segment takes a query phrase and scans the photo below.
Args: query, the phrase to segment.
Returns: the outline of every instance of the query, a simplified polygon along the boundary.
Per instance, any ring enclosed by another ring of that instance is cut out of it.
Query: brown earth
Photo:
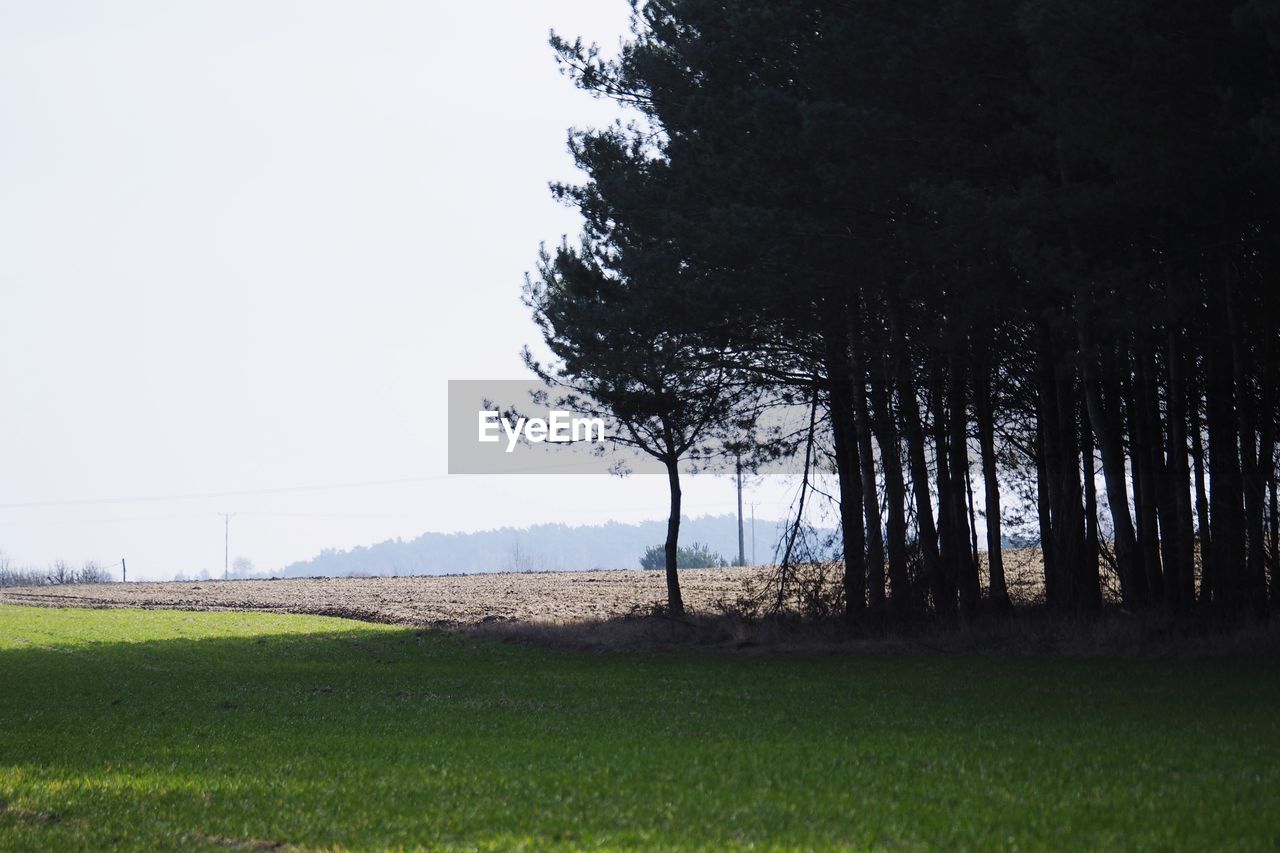
[[[171,582],[145,582],[0,588],[0,604],[62,607],[264,611],[340,616],[368,621],[409,625],[449,624],[464,626],[498,622],[564,624],[605,620],[651,610],[666,601],[664,572],[635,570],[571,572],[505,573],[384,578],[328,578]],[[693,613],[716,614],[750,599],[760,600],[775,569],[771,567],[682,569],[681,585],[686,608]],[[1005,552],[1005,565],[1012,599],[1027,604],[1038,599],[1042,590],[1039,554],[1031,550]],[[835,593],[835,568],[825,572],[824,595]],[[988,583],[984,564],[982,582]],[[798,597],[790,603],[801,607]]]
[[[341,616],[377,622],[411,625],[446,623],[469,625],[500,621],[564,623],[607,619],[650,608],[665,601],[664,573],[633,570],[541,573],[501,573],[430,577],[372,578],[328,578],[180,582],[144,582],[9,588],[0,590],[0,604],[64,607],[266,611]],[[722,603],[732,603],[767,575],[770,569],[752,568],[682,570],[681,583],[686,606],[693,611],[716,612]]]
[[[837,622],[742,619],[754,603],[768,600],[773,567],[681,570],[682,588],[690,620],[625,618],[652,612],[665,601],[664,573],[638,570],[539,573],[503,573],[401,578],[322,578],[231,581],[154,582],[0,588],[0,605],[59,607],[258,611],[337,616],[381,623],[454,629],[507,640],[578,650],[649,649],[700,646],[737,651],[797,650],[890,652],[919,650],[972,653],[1151,656],[1280,655],[1280,622],[1227,631],[1158,614],[1143,619],[1114,610],[1101,619],[1078,623],[1041,613],[1039,618],[978,620],[958,628],[921,623],[863,635],[836,630]],[[1041,569],[1038,554],[1030,550],[1005,553],[1011,598],[1024,604],[1042,600]],[[809,613],[814,593],[824,600],[829,615],[838,578],[836,565],[803,568],[789,603],[793,609]]]

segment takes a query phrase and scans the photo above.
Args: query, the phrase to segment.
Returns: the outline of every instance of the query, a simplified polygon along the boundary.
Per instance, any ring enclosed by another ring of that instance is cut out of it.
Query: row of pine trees
[[[678,463],[764,398],[815,400],[826,440],[821,456],[837,477],[846,610],[951,613],[1010,606],[1002,556],[1002,499],[1025,484],[1043,554],[1045,604],[1064,613],[1097,610],[1113,582],[1125,607],[1246,616],[1280,602],[1277,448],[1280,406],[1280,3],[1275,0],[930,0],[646,0],[635,4],[632,34],[616,56],[553,36],[557,57],[578,86],[627,107],[631,120],[570,135],[570,148],[587,181],[554,188],[587,222],[581,242],[547,253],[525,293],[557,362],[535,369],[612,410],[673,473],[672,581],[679,510]],[[977,558],[973,517],[985,518],[987,558]]]

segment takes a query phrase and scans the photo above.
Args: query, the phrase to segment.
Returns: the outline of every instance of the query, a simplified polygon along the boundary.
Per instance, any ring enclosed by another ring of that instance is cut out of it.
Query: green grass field
[[[0,849],[300,847],[315,848],[578,846],[779,847],[1125,847],[1274,849],[1280,842],[1280,672],[1274,662],[1053,660],[1011,657],[718,655],[709,653],[595,654],[559,652],[326,618],[256,614],[24,609],[0,607]]]

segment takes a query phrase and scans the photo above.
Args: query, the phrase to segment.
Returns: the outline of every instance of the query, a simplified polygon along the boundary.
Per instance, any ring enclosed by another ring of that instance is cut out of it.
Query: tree
[[[722,353],[708,351],[700,337],[682,330],[681,271],[673,264],[664,269],[652,252],[634,270],[645,278],[632,278],[626,247],[597,243],[589,230],[578,251],[563,245],[554,255],[543,251],[536,280],[526,282],[525,299],[556,362],[542,365],[526,348],[525,359],[530,368],[559,395],[559,405],[605,420],[607,436],[617,443],[638,449],[663,464],[669,484],[670,505],[664,553],[669,612],[676,617],[685,614],[678,576],[682,492],[679,466],[709,464],[724,451],[724,445],[750,432],[757,409],[753,395],[743,385],[739,372],[724,362]]]
[[[711,552],[708,545],[696,542],[687,547],[681,546],[678,550],[678,564],[684,568],[716,568],[729,565],[721,555]],[[656,545],[646,549],[640,560],[640,567],[647,570],[656,570],[665,568],[666,562],[665,545]]]
[[[685,307],[656,321],[679,320],[683,344],[704,370],[730,360],[743,386],[785,388],[826,405],[842,530],[847,612],[915,606],[918,594],[907,573],[907,543],[914,538],[935,612],[971,612],[982,603],[970,443],[977,445],[988,535],[988,598],[1002,608],[1007,600],[1000,550],[1001,476],[1031,470],[1048,606],[1085,613],[1102,606],[1101,554],[1113,560],[1126,606],[1260,613],[1280,571],[1277,451],[1280,440],[1280,290],[1274,287],[1280,242],[1279,15],[1273,0],[1138,2],[1121,8],[1096,0],[968,0],[838,3],[819,0],[651,0],[635,5],[633,36],[616,59],[554,37],[556,53],[579,87],[636,108],[636,123],[573,135],[572,147],[589,183],[564,192],[584,212],[592,238],[637,281],[671,282]],[[1098,458],[1105,488],[1093,485]]]

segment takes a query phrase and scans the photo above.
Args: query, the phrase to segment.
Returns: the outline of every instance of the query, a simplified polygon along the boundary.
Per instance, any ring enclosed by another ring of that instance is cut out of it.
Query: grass
[[[0,608],[0,849],[302,847],[306,848],[624,846],[700,847],[1273,848],[1280,843],[1280,675],[1274,661],[1099,660],[1016,657],[729,655],[698,653],[583,654],[319,617],[231,613]]]

